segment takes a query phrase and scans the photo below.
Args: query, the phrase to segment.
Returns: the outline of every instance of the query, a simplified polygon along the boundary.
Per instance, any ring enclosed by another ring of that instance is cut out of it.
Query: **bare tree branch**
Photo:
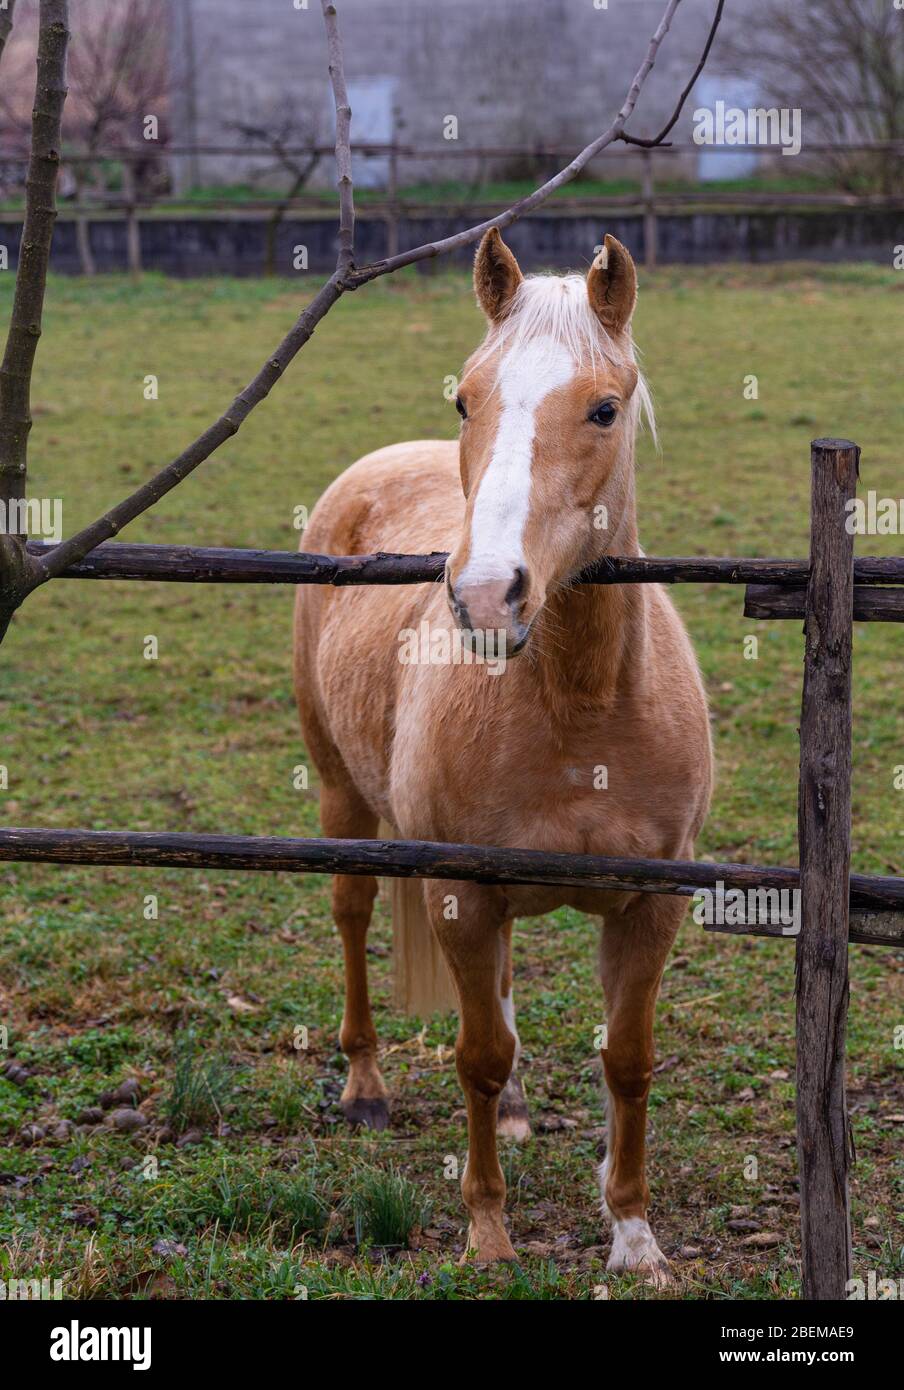
[[[235,397],[228,410],[173,461],[127,498],[88,526],[57,546],[41,561],[42,571],[39,582],[56,576],[69,565],[82,558],[102,542],[116,535],[122,528],[156,503],[237,432],[253,408],[265,398],[295,356],[309,339],[317,325],[342,294],[342,287],[334,274],[305,309],[275,351],[244,390]]]
[[[234,128],[244,139],[265,144],[273,153],[274,163],[265,167],[262,178],[276,171],[289,175],[291,180],[273,209],[267,221],[265,246],[264,273],[269,276],[277,274],[277,245],[279,232],[287,212],[308,181],[320,159],[320,154],[315,148],[304,158],[297,158],[291,150],[292,117],[284,117],[278,127],[269,125],[256,125],[236,122]],[[317,145],[312,134],[311,143]]]
[[[331,0],[322,0],[322,9],[326,28],[329,59],[329,73],[334,96],[336,115],[336,134],[335,147],[340,209],[337,266],[337,272],[342,276],[353,265],[355,217],[350,145],[350,129],[351,113],[344,71],[343,53],[336,6]]]
[[[854,140],[900,143],[904,137],[904,25],[901,11],[884,0],[798,0],[791,6],[784,0],[761,0],[754,13],[742,11],[719,56],[729,72],[742,75],[749,72],[750,51],[756,46],[758,74],[765,96],[781,105],[804,109],[811,141],[821,137],[831,143]],[[891,148],[878,152],[821,149],[818,162],[852,192],[875,187],[890,197],[899,194],[904,174],[904,162],[899,151]]]
[[[350,111],[345,82],[343,56],[335,5],[322,0],[330,57],[330,75],[336,102],[337,127],[335,147],[340,193],[340,246],[336,271],[301,314],[295,324],[249,385],[235,398],[227,411],[167,466],[117,506],[53,549],[39,564],[42,570],[38,583],[56,576],[156,503],[237,432],[253,408],[265,398],[290,363],[311,336],[318,323],[343,293],[342,276],[346,266],[351,266],[353,254],[354,212],[350,148]]]
[[[701,57],[690,79],[683,90],[671,118],[657,135],[649,138],[635,137],[623,131],[619,137],[623,142],[645,148],[651,148],[666,142],[665,137],[671,132],[678,120],[688,97],[704,67],[721,21],[725,0],[718,0],[718,4]]]
[[[2,55],[7,40],[12,29],[14,14],[16,0],[9,0],[5,10],[0,10],[0,59]]]
[[[681,0],[668,0],[662,17],[617,116],[608,129],[556,175],[504,213],[443,240],[419,247],[360,269],[353,265],[354,211],[351,172],[348,104],[336,7],[330,0],[322,0],[330,53],[330,72],[337,109],[336,155],[340,189],[340,248],[336,271],[301,314],[286,337],[247,387],[236,397],[228,411],[167,466],[124,501],[34,562],[41,569],[36,584],[56,577],[157,502],[236,432],[255,406],[263,400],[343,292],[406,266],[476,242],[490,226],[507,227],[526,213],[541,205],[554,191],[574,178],[594,156],[618,138],[634,109],[643,86]]]
[[[587,146],[563,169],[531,193],[514,204],[503,213],[445,239],[425,244],[368,266],[354,269],[344,275],[343,288],[353,289],[383,275],[412,264],[457,250],[476,241],[491,227],[504,229],[543,203],[558,189],[574,179],[594,157],[620,137],[627,121],[633,112],[642,88],[654,64],[656,56],[681,0],[668,0],[663,16],[649,43],[643,62],[635,75],[624,101],[615,119],[605,132]]]
[[[32,142],[26,187],[26,209],[20,244],[14,297],[6,345],[0,369],[0,501],[3,505],[3,532],[0,536],[0,636],[4,632],[12,612],[34,583],[35,571],[25,551],[23,521],[18,508],[9,506],[25,497],[28,435],[31,428],[30,397],[32,370],[40,334],[48,264],[56,212],[55,193],[60,160],[62,114],[66,96],[65,76],[68,35],[68,0],[41,0],[36,84],[32,124]]]

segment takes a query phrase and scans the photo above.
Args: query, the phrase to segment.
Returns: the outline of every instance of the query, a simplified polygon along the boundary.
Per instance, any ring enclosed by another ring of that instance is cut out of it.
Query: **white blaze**
[[[490,461],[479,485],[473,508],[468,562],[458,579],[462,586],[511,577],[516,569],[524,566],[523,544],[530,503],[532,458],[538,408],[549,393],[565,385],[574,375],[575,362],[571,353],[552,337],[542,337],[513,347],[502,360],[498,378],[501,407],[498,429]]]

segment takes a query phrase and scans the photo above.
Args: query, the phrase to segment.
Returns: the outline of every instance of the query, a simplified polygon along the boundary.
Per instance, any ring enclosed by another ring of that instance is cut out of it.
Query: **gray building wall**
[[[340,0],[339,11],[353,111],[353,141],[386,141],[393,106],[401,122],[400,138],[411,145],[446,148],[553,144],[578,149],[604,128],[621,103],[664,9],[664,0],[610,0],[604,9],[601,0]],[[173,80],[172,115],[174,144],[230,145],[241,141],[236,127],[292,113],[296,130],[328,144],[334,132],[321,1],[301,0],[169,0]],[[683,0],[644,90],[630,129],[650,135],[667,119],[701,49],[714,11],[714,0]],[[196,161],[176,160],[176,185],[240,182],[252,168],[244,159],[201,155]],[[402,161],[401,180],[475,178],[480,172],[472,160],[452,158],[423,165]],[[672,138],[687,142],[692,134],[692,98]],[[498,159],[481,172],[495,175],[524,172]],[[458,119],[458,143],[444,140],[444,123],[450,114]],[[386,173],[358,161],[356,176],[363,182]],[[324,160],[317,179],[329,183],[334,175]],[[717,70],[717,48],[708,69]]]

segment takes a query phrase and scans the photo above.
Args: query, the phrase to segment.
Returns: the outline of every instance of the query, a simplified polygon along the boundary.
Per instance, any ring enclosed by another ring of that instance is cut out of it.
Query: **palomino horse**
[[[587,275],[524,277],[494,228],[485,235],[475,260],[475,294],[488,319],[487,338],[465,367],[456,404],[462,420],[459,442],[419,441],[386,447],[356,462],[328,488],[310,517],[305,548],[333,554],[450,550],[444,586],[299,588],[296,615],[296,689],[306,744],[320,772],[323,831],[330,837],[374,838],[381,817],[404,838],[615,855],[690,859],[711,792],[712,760],[706,700],[691,645],[667,592],[657,585],[574,585],[575,575],[604,554],[640,555],[635,510],[635,435],[647,392],[636,366],[630,326],[636,298],[635,267],[626,249],[609,236]],[[467,1104],[470,1148],[461,1187],[470,1218],[468,1249],[482,1261],[515,1258],[503,1220],[505,1185],[497,1154],[497,1112],[518,1052],[511,988],[511,920],[546,913],[564,904],[602,916],[600,963],[607,1008],[607,1041],[603,1056],[609,1098],[607,1155],[600,1171],[604,1210],[613,1224],[611,1271],[640,1270],[658,1282],[668,1269],[646,1220],[645,1127],[653,1060],[653,1013],[662,973],[686,906],[675,896],[413,880],[451,973],[460,1003],[456,1063]],[[338,875],[332,901],[345,955],[346,1001],[340,1037],[351,1066],[342,1106],[350,1121],[383,1127],[388,1113],[367,992],[365,944],[377,880]],[[503,633],[508,657],[504,665],[455,659],[455,625],[474,634]],[[442,660],[402,660],[402,637],[422,626],[444,638]]]

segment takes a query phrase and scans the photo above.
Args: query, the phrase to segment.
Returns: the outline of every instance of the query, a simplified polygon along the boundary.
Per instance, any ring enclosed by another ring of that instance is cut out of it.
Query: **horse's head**
[[[494,227],[485,234],[475,258],[475,295],[489,320],[488,337],[465,366],[456,403],[461,416],[460,465],[466,508],[463,529],[445,570],[450,608],[463,629],[505,631],[508,654],[523,647],[549,592],[614,546],[622,519],[633,521],[633,445],[641,399],[649,403],[634,360],[630,324],[636,298],[636,272],[629,252],[609,235],[586,277],[522,276],[516,260]]]

